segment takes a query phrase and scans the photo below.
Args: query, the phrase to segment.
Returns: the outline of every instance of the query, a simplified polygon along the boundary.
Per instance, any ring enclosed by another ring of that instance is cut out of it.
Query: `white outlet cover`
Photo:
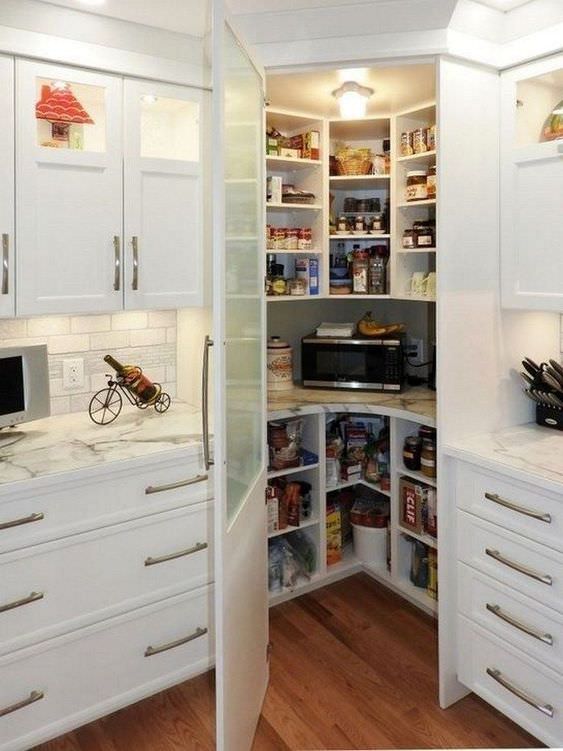
[[[84,386],[84,361],[81,357],[74,359],[67,359],[63,360],[63,389],[76,389]]]

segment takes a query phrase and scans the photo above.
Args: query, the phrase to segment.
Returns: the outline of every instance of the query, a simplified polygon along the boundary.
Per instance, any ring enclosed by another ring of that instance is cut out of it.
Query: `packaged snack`
[[[326,522],[326,541],[327,548],[326,552],[327,558],[327,565],[331,565],[342,560],[342,540],[341,513],[338,505],[332,505],[327,507]]]

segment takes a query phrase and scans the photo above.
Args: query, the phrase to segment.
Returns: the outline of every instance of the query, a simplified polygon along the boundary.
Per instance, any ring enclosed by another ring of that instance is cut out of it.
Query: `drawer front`
[[[456,466],[456,498],[459,507],[480,517],[542,543],[563,552],[563,498],[538,490],[531,485],[515,482],[496,474],[485,471],[463,462],[458,462]]]
[[[563,612],[563,554],[544,547],[464,512],[458,511],[458,556],[461,561],[489,575],[522,593],[559,612]]]
[[[458,567],[458,591],[464,594],[459,599],[459,608],[461,613],[515,647],[520,648],[531,656],[542,662],[563,676],[563,615],[543,606],[489,577],[459,562]]]
[[[213,534],[212,503],[206,503],[154,515],[129,523],[114,526],[0,556],[0,631],[2,638],[0,653],[6,653],[27,643],[43,639],[145,604],[150,601],[202,586],[212,580],[212,548]]]
[[[90,529],[194,503],[199,503],[212,498],[211,484],[197,457],[189,456],[175,463],[149,463],[139,469],[100,474],[82,482],[72,481],[48,486],[49,490],[13,492],[0,500],[0,553],[59,538]]]
[[[214,640],[210,606],[213,588],[206,587],[104,622],[69,635],[0,659],[0,750],[5,751],[23,750],[105,714],[207,669],[212,662]]]
[[[563,679],[555,673],[469,621],[460,615],[458,619],[458,638],[464,649],[458,650],[458,678],[462,683],[546,744],[557,747],[563,746]]]

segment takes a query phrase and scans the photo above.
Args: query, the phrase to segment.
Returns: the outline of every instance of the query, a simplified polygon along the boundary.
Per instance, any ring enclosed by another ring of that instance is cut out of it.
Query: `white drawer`
[[[213,509],[210,502],[153,515],[125,524],[117,525],[5,554],[0,556],[0,655],[22,646],[114,615],[162,598],[202,586],[212,580]]]
[[[479,519],[462,511],[458,511],[458,557],[461,561],[486,573],[551,608],[563,613],[563,555],[490,523]]]
[[[563,497],[537,489],[532,485],[518,482],[463,462],[457,462],[456,467],[456,499],[459,507],[476,515],[563,552]]]
[[[0,659],[0,751],[23,751],[46,739],[51,738],[206,670],[212,664],[214,643],[211,614],[212,588],[206,587],[187,594],[178,596],[18,652]],[[42,692],[43,698],[3,716],[2,711],[28,699],[32,692]],[[145,656],[149,647],[166,649],[151,656]],[[174,646],[174,642],[190,638],[183,643]]]
[[[556,747],[563,746],[563,679],[555,673],[463,617],[458,615],[458,640],[461,647],[458,651],[458,677],[461,682],[544,743]],[[542,710],[528,702],[543,708]]]
[[[480,625],[488,629],[511,645],[521,649],[563,675],[563,615],[545,607],[486,575],[478,572],[462,563],[458,563],[458,591],[463,595],[458,598],[460,612]]]
[[[119,469],[120,462],[107,467],[73,473],[47,478],[29,483],[13,484],[8,489],[0,487],[0,553],[77,533],[86,530],[190,504],[212,499],[211,485],[198,457],[182,452],[175,452],[175,459],[145,460],[132,468],[129,462],[126,469]]]

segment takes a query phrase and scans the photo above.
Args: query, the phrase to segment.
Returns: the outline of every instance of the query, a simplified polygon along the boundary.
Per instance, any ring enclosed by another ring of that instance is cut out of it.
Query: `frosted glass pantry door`
[[[2,102],[2,112],[0,116],[2,135],[0,143],[0,317],[13,317],[15,313],[15,300],[14,289],[15,285],[14,222],[14,203],[15,199],[14,168],[14,59],[7,57],[0,57],[0,95]]]
[[[55,313],[93,313],[121,309],[123,301],[122,272],[122,83],[120,78],[79,69],[21,60],[16,60],[16,119],[17,131],[16,172],[17,277],[18,281],[17,310],[19,316]]]
[[[124,257],[125,265],[125,307],[132,309],[149,308],[156,309],[201,306],[203,299],[202,189],[202,126],[204,119],[203,109],[209,94],[195,89],[147,81],[125,80],[125,169],[124,173],[125,239]]]
[[[264,233],[264,111],[263,76],[229,25],[220,2],[214,3],[213,31],[214,169],[214,331],[215,405],[216,573],[217,748],[221,751],[250,751],[268,679],[267,656],[268,625],[265,495],[266,396],[265,377],[265,302],[263,291],[265,264]]]

